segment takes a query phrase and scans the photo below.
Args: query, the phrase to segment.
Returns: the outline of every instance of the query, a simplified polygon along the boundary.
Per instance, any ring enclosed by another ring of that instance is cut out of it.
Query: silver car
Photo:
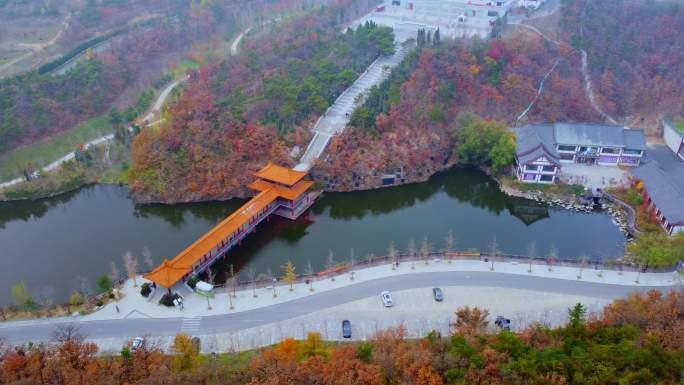
[[[393,301],[392,296],[390,291],[383,291],[382,293],[381,291],[381,296],[382,302],[385,307],[392,307],[393,305]]]

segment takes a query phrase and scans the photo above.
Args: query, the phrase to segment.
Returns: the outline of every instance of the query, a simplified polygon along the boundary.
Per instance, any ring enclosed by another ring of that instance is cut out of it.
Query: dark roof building
[[[534,124],[513,128],[516,135],[516,174],[520,180],[533,183],[555,183],[560,168],[562,163],[574,163],[595,164],[611,166],[623,165],[630,166],[638,166],[646,148],[644,131],[639,129],[631,129],[623,126],[586,123],[568,123],[558,122],[551,124]]]
[[[632,171],[634,176],[643,182],[647,198],[652,206],[656,209],[656,213],[663,226],[669,234],[684,231],[684,163],[666,145],[651,146],[643,164]]]

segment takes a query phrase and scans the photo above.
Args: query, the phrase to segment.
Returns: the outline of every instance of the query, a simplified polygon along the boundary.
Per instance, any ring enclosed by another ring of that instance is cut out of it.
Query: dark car
[[[442,302],[444,297],[443,296],[443,291],[440,289],[442,288],[433,288],[433,296],[436,302]]]
[[[502,316],[497,316],[495,320],[495,325],[499,327],[501,329],[506,331],[510,331],[511,321],[511,320],[506,318]]]
[[[351,325],[349,320],[343,320],[342,323],[342,334],[343,338],[351,338],[352,334],[352,332]]]

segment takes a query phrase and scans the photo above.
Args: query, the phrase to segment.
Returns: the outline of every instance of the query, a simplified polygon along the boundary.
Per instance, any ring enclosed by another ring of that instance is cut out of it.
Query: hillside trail
[[[508,24],[514,26],[519,27],[532,32],[538,35],[547,41],[560,47],[570,48],[574,52],[579,52],[581,56],[581,64],[580,69],[583,77],[585,94],[592,108],[608,122],[611,124],[619,124],[616,120],[602,109],[594,92],[593,85],[588,66],[588,55],[584,49],[577,49],[552,38],[534,26],[525,23],[522,21],[549,16],[560,9],[558,8],[551,11],[547,11],[542,14],[531,17],[524,20],[509,22]],[[520,120],[529,112],[539,98],[543,90],[544,85],[547,79],[555,69],[563,57],[556,59],[552,67],[541,80],[537,93],[534,99],[522,113],[516,118],[516,127]]]
[[[29,49],[29,51],[1,65],[0,66],[0,79],[6,76],[5,71],[17,63],[26,59],[55,44],[62,36],[68,27],[73,13],[69,13],[65,18],[56,34],[49,40],[43,43],[18,43],[17,46]]]
[[[154,125],[160,123],[162,119],[157,119],[156,121],[152,121],[154,118],[159,116],[161,109],[169,96],[176,87],[187,80],[189,76],[186,76],[181,79],[175,81],[167,86],[160,94],[150,110],[141,120],[147,121],[149,125]],[[42,170],[47,171],[51,171],[55,170],[65,163],[75,158],[75,152],[71,152],[43,167]],[[114,138],[114,134],[108,134],[94,139],[84,144],[84,148],[89,148],[93,146],[98,146],[104,144],[108,145]],[[232,56],[238,55],[241,41],[244,37],[253,27],[249,27],[239,34],[232,43],[230,51]],[[0,184],[0,190],[14,186],[24,181],[24,177],[19,177]],[[39,171],[35,171],[31,176],[36,178],[39,174]],[[127,130],[132,131],[134,127],[130,126]]]

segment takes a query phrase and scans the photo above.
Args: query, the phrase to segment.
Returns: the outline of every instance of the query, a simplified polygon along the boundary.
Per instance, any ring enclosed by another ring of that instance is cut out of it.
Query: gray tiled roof
[[[659,145],[649,147],[647,153],[647,157],[642,165],[632,170],[635,177],[643,181],[645,187],[649,195],[656,205],[661,211],[669,223],[680,223],[684,222],[684,162],[680,161],[667,146]]]
[[[624,126],[583,123],[554,123],[554,130],[556,142],[560,144],[575,145],[600,146],[621,147],[625,146],[625,130]]]
[[[643,130],[635,129],[626,129],[622,132],[624,132],[625,148],[639,150],[646,150],[645,135]]]
[[[519,162],[524,163],[535,160],[546,153],[557,161],[559,156],[556,150],[553,125],[528,125],[514,128],[516,139],[516,152]]]

